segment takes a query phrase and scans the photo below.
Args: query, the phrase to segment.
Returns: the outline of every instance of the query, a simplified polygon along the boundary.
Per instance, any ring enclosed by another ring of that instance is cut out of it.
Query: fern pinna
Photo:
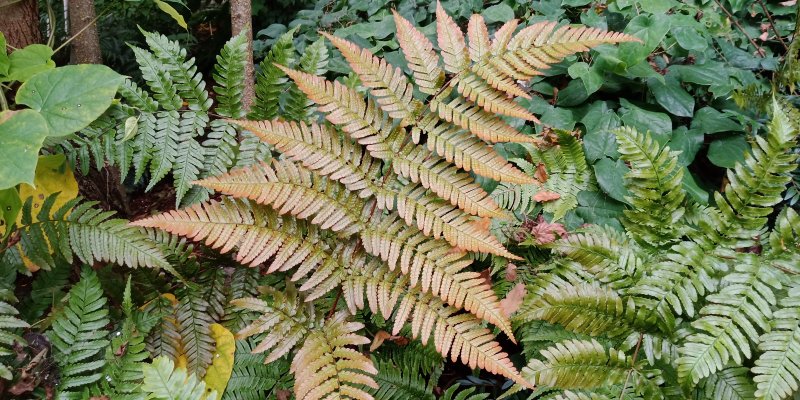
[[[230,121],[275,147],[284,157],[279,161],[261,163],[197,181],[197,185],[230,196],[137,221],[135,225],[162,229],[200,241],[222,252],[235,251],[237,261],[253,266],[269,262],[268,271],[295,271],[291,279],[300,282],[298,297],[282,301],[245,298],[233,303],[263,315],[239,332],[240,337],[265,334],[254,352],[270,350],[269,362],[300,346],[291,368],[304,378],[294,386],[297,398],[320,399],[332,394],[349,398],[372,398],[361,387],[374,387],[375,366],[346,347],[363,343],[355,332],[360,328],[341,313],[327,319],[301,305],[337,289],[351,314],[365,307],[394,321],[395,335],[410,321],[410,334],[425,343],[431,342],[441,354],[528,386],[483,321],[493,324],[514,340],[511,326],[489,284],[471,268],[470,251],[517,259],[489,231],[485,220],[506,215],[469,172],[509,184],[536,184],[535,180],[508,162],[491,147],[494,142],[538,143],[538,138],[521,134],[500,117],[505,116],[538,121],[512,98],[530,96],[515,82],[528,80],[568,55],[602,44],[637,40],[627,35],[541,22],[517,31],[518,20],[507,22],[491,40],[481,15],[471,17],[466,36],[441,6],[437,4],[438,55],[430,41],[406,19],[395,13],[397,36],[412,78],[369,51],[341,38],[322,33],[340,51],[369,93],[367,97],[342,83],[276,64],[321,111],[330,124],[289,122],[282,119]],[[334,357],[309,357],[333,350]],[[307,387],[306,382],[327,382],[319,387]]]
[[[647,398],[758,399],[780,400],[792,397],[800,384],[800,321],[797,278],[800,266],[800,216],[790,207],[775,211],[798,160],[793,151],[799,131],[796,121],[791,121],[776,101],[766,135],[754,137],[752,148],[727,176],[729,184],[724,193],[715,193],[715,207],[691,203],[684,194],[677,154],[647,134],[625,127],[616,132],[620,155],[632,168],[625,178],[630,207],[623,214],[624,233],[601,227],[587,227],[548,246],[557,256],[549,263],[538,267],[515,323],[537,329],[521,329],[523,342],[534,344],[540,353],[521,373],[531,383],[543,386],[565,398],[624,398],[628,396]]]

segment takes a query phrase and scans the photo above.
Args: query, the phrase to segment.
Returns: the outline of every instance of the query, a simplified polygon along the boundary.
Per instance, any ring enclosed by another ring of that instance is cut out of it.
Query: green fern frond
[[[49,308],[57,304],[67,294],[63,291],[69,283],[70,269],[67,263],[58,263],[55,267],[49,270],[38,271],[32,283],[30,294],[21,302],[20,311],[23,320],[32,321],[39,319],[45,312]]]
[[[134,46],[130,46],[134,52],[135,58],[139,66],[143,78],[152,92],[154,98],[158,101],[158,105],[164,110],[169,111],[179,110],[183,102],[178,94],[178,90],[172,79],[172,77],[166,69],[162,67],[154,55],[146,50]]]
[[[186,358],[187,362],[186,369],[202,378],[205,373],[206,368],[211,364],[214,350],[214,340],[211,336],[210,325],[214,323],[209,312],[209,304],[196,291],[189,289],[183,293],[179,300],[178,308],[176,310],[176,323],[179,328],[179,335],[181,346],[181,352]]]
[[[160,268],[172,270],[160,248],[137,229],[127,226],[128,221],[111,218],[114,212],[106,212],[93,208],[98,202],[83,202],[78,198],[69,201],[55,211],[52,208],[58,194],[54,194],[45,199],[37,213],[35,222],[30,198],[23,204],[21,224],[17,227],[21,238],[20,244],[26,256],[39,266],[53,266],[51,252],[69,261],[76,257],[84,263],[91,264],[97,261],[110,262],[135,268],[142,267]]]
[[[377,369],[374,379],[378,385],[377,389],[367,387],[367,391],[373,396],[375,400],[403,400],[408,399],[431,400],[435,399],[433,392],[433,382],[427,381],[417,370],[401,365],[397,365],[391,362],[372,360]]]
[[[6,301],[14,300],[12,294],[5,290],[1,290],[0,295],[3,300],[0,300],[0,357],[4,358],[14,354],[13,347],[17,344],[26,344],[25,340],[14,332],[20,328],[27,328],[31,325],[17,317],[18,313],[17,309]],[[10,381],[12,380],[12,372],[10,368],[2,362],[0,362],[0,378]]]
[[[715,193],[715,202],[720,211],[720,219],[708,221],[703,226],[703,231],[694,239],[708,250],[719,245],[729,248],[738,248],[750,246],[764,233],[768,217],[772,212],[774,206],[782,201],[782,193],[791,179],[790,173],[795,169],[798,156],[790,151],[796,146],[796,137],[800,132],[795,129],[778,103],[773,100],[773,116],[768,128],[767,137],[756,136],[751,151],[746,153],[744,161],[737,164],[733,170],[728,170],[727,177],[730,183],[724,194]]]
[[[323,75],[327,72],[328,58],[328,51],[323,40],[321,38],[306,47],[303,53],[297,63],[297,67],[301,71],[315,75]],[[287,92],[284,119],[291,121],[306,121],[312,118],[314,111],[313,102],[307,98],[308,97],[293,84]]]
[[[215,111],[219,115],[230,118],[240,118],[244,116],[244,110],[242,104],[242,97],[244,89],[245,75],[245,66],[248,61],[247,53],[248,49],[247,39],[245,32],[241,32],[226,42],[216,60],[213,77],[216,84],[213,88],[216,95],[217,105]]]
[[[684,381],[694,383],[724,368],[730,360],[741,366],[744,360],[752,357],[751,342],[755,342],[761,333],[770,330],[769,320],[773,317],[772,309],[777,302],[774,292],[782,288],[785,278],[780,271],[767,265],[768,261],[759,259],[754,253],[738,253],[735,261],[735,270],[724,277],[719,291],[706,297],[708,304],[700,310],[700,318],[691,323],[697,331],[688,337],[680,349],[681,357],[677,360],[679,377]]]
[[[789,397],[796,391],[800,381],[800,295],[800,288],[794,287],[789,290],[788,296],[780,302],[781,308],[775,311],[770,322],[771,330],[761,336],[758,341],[758,349],[763,352],[756,361],[752,371],[755,375],[753,379],[757,386],[755,396],[759,399],[780,400]]]
[[[263,356],[252,353],[255,346],[253,339],[237,340],[232,373],[222,398],[224,400],[260,400],[266,398],[271,391],[289,376],[289,362],[284,360],[278,360],[269,364],[264,363]]]
[[[167,400],[217,400],[217,395],[216,391],[207,391],[206,384],[195,375],[187,372],[185,368],[176,368],[172,360],[164,356],[155,358],[151,364],[145,364],[143,367],[144,382],[141,389],[148,394],[148,399]]]
[[[279,104],[277,100],[288,87],[288,80],[284,73],[274,65],[276,64],[287,65],[292,64],[295,51],[292,41],[296,27],[281,35],[273,45],[266,57],[259,65],[259,71],[256,76],[255,87],[255,98],[248,118],[254,120],[262,120],[273,119],[279,116]]]
[[[615,131],[621,159],[627,162],[632,170],[625,175],[625,185],[629,193],[626,199],[633,208],[624,210],[625,217],[622,221],[628,233],[636,239],[657,247],[671,243],[680,238],[684,233],[675,228],[681,227],[679,223],[685,211],[683,207],[685,196],[682,186],[683,170],[678,163],[678,152],[670,151],[669,147],[659,145],[649,133],[642,134],[634,128],[626,127]]]
[[[213,103],[205,89],[205,83],[194,62],[193,58],[186,60],[187,53],[178,42],[169,40],[166,36],[160,34],[142,31],[148,45],[160,63],[159,67],[171,76],[174,81],[178,93],[187,103],[190,110],[207,112]]]
[[[442,400],[484,400],[488,399],[490,395],[487,393],[475,393],[476,389],[475,387],[467,388],[459,391],[460,385],[456,384],[451,386],[444,392],[440,398]]]
[[[107,301],[95,272],[87,267],[81,271],[80,281],[68,292],[69,302],[63,311],[54,321],[48,335],[53,347],[53,354],[58,364],[60,373],[59,391],[62,397],[78,397],[81,389],[101,379],[103,374],[101,370],[107,362],[102,357],[103,351],[109,344],[107,338],[108,332],[105,328],[109,321],[106,305]]]
[[[747,368],[739,367],[729,367],[715,373],[706,379],[697,390],[707,398],[714,400],[751,400],[755,399],[754,393],[755,389],[749,376]]]

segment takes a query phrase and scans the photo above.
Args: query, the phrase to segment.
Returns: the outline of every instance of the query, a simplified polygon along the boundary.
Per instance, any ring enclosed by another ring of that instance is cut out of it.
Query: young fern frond
[[[627,127],[615,130],[620,158],[630,164],[631,170],[625,177],[627,190],[631,194],[626,198],[632,207],[623,211],[626,218],[622,221],[628,233],[636,239],[657,247],[679,240],[683,233],[676,229],[685,211],[683,207],[685,196],[682,186],[683,170],[678,163],[678,153],[670,151],[668,147],[659,145],[648,132],[643,134],[632,128]]]
[[[80,390],[102,379],[102,369],[107,361],[102,357],[104,348],[110,343],[107,339],[108,332],[104,327],[109,323],[108,310],[104,307],[107,301],[97,276],[93,270],[86,268],[81,271],[80,281],[68,292],[69,300],[65,309],[54,321],[48,336],[53,346],[54,356],[60,368],[60,377],[59,392],[64,396],[79,396]]]
[[[148,399],[167,400],[216,400],[218,397],[216,391],[207,391],[205,382],[201,380],[195,375],[187,372],[185,368],[176,368],[175,364],[168,357],[156,357],[151,364],[145,364],[143,368],[144,382],[141,389],[148,394]]]
[[[276,118],[279,114],[279,105],[277,100],[282,92],[286,90],[288,85],[288,80],[284,74],[279,69],[275,67],[275,64],[286,65],[290,64],[294,59],[294,48],[292,40],[296,28],[281,35],[276,41],[263,61],[259,64],[260,70],[256,77],[255,92],[255,98],[249,115],[249,119],[258,120],[263,120]]]
[[[341,312],[328,319],[320,329],[310,334],[293,359],[291,369],[295,376],[294,394],[298,400],[315,400],[333,398],[371,399],[370,395],[362,389],[362,385],[375,389],[379,388],[372,376],[378,373],[371,360],[350,346],[369,344],[370,340],[356,333],[365,326],[360,323],[346,321],[347,313]]]
[[[247,40],[243,31],[225,43],[220,53],[216,58],[217,62],[215,66],[213,77],[216,84],[213,88],[216,95],[217,105],[215,111],[219,115],[230,118],[240,118],[244,116],[242,101],[244,86],[245,66],[248,61],[247,52]]]

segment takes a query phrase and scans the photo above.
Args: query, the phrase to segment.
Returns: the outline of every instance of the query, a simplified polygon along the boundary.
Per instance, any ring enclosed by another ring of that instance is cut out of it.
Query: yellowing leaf
[[[204,380],[207,386],[207,391],[215,390],[219,393],[223,393],[231,376],[234,362],[235,344],[235,339],[233,334],[220,324],[210,324],[211,336],[216,341],[216,349],[213,358],[212,364],[208,367]]]
[[[188,30],[187,24],[183,16],[174,8],[169,4],[163,1],[159,0],[154,0],[155,4],[164,12],[174,19],[178,24],[180,26],[186,30]]]
[[[23,203],[30,197],[32,197],[32,204],[33,222],[38,221],[37,216],[38,211],[46,198],[55,193],[59,193],[50,211],[55,212],[67,202],[77,197],[78,193],[78,184],[63,154],[55,154],[57,155],[39,156],[33,186],[24,183],[20,185],[19,191],[20,197]],[[19,216],[17,223],[21,223],[21,216]]]

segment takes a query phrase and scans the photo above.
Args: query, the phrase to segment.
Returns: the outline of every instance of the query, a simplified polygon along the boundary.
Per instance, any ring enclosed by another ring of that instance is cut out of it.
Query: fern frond
[[[168,111],[174,111],[179,109],[182,105],[182,100],[178,94],[178,90],[169,72],[159,64],[160,63],[153,54],[143,49],[134,46],[130,46],[133,51],[141,72],[143,78],[152,92],[154,97],[162,109]],[[138,94],[137,90],[131,93]]]
[[[440,398],[442,400],[484,400],[489,397],[489,393],[474,393],[476,390],[475,386],[459,391],[460,385],[456,384],[447,389]]]
[[[323,75],[327,72],[328,58],[328,51],[323,40],[321,38],[307,46],[298,61],[298,70],[316,75]],[[293,121],[302,121],[311,120],[314,111],[313,102],[301,91],[297,87],[292,85],[287,94],[284,117],[288,120]]]
[[[244,116],[244,110],[242,104],[242,96],[244,89],[245,75],[245,66],[248,61],[247,53],[248,47],[244,31],[226,42],[216,60],[213,77],[217,85],[213,87],[217,103],[215,111],[219,115],[230,118],[240,118]]]
[[[425,380],[423,376],[416,370],[403,365],[396,365],[391,362],[373,359],[373,363],[376,367],[378,372],[373,378],[378,385],[378,389],[368,388],[367,391],[377,400],[403,400],[407,399],[434,400],[433,389],[433,382]]]
[[[482,108],[469,103],[461,98],[457,97],[447,102],[432,99],[429,103],[430,110],[438,115],[441,119],[454,124],[469,131],[476,136],[486,141],[491,142],[539,143],[539,139],[533,136],[523,135],[496,115],[488,112]]]
[[[266,334],[260,342],[251,352],[255,353],[270,352],[263,363],[270,363],[284,356],[302,340],[306,338],[310,330],[316,328],[321,328],[322,324],[319,317],[308,313],[304,308],[303,302],[294,289],[288,289],[284,292],[268,290],[272,300],[268,301],[255,298],[244,298],[231,301],[234,306],[258,313],[259,317],[236,334],[237,339],[243,339],[256,335]]]
[[[372,376],[378,373],[370,359],[349,346],[368,344],[370,340],[355,333],[364,327],[361,323],[346,321],[347,313],[340,312],[333,316],[317,331],[310,334],[292,361],[291,371],[295,376],[294,394],[298,400],[314,400],[330,398],[372,399],[370,395],[361,388],[361,384],[377,390],[378,386]]]
[[[159,67],[170,74],[174,81],[179,95],[186,101],[190,110],[207,112],[213,103],[205,89],[205,83],[194,62],[194,58],[186,60],[187,53],[178,42],[169,40],[165,35],[143,31],[144,38],[159,62]]]
[[[141,389],[148,394],[148,399],[169,400],[217,400],[217,393],[206,388],[206,384],[195,375],[187,372],[185,368],[176,368],[172,360],[164,356],[155,358],[151,364],[145,364],[143,368],[144,382]]]
[[[729,367],[717,372],[706,379],[699,390],[709,399],[718,400],[751,400],[755,399],[754,394],[755,389],[749,376],[747,368],[741,367]]]
[[[241,198],[248,198],[260,204],[269,205],[280,214],[289,214],[301,219],[308,219],[311,223],[319,225],[323,229],[329,229],[349,235],[359,228],[361,210],[364,203],[335,181],[325,180],[307,169],[290,161],[275,161],[270,165],[263,163],[235,170],[225,175],[209,178],[196,182],[201,186]]]
[[[260,70],[256,76],[255,87],[255,98],[248,119],[263,120],[276,118],[279,114],[279,104],[277,100],[282,92],[287,88],[288,80],[282,71],[277,68],[274,64],[289,65],[293,60],[295,50],[292,43],[295,28],[281,35],[273,45],[266,57],[259,65]]]
[[[433,45],[428,38],[408,21],[393,10],[394,18],[397,29],[397,39],[399,43],[409,67],[413,74],[414,82],[421,92],[426,94],[433,95],[440,89],[444,82],[444,72],[439,66],[439,58],[433,50]]]
[[[83,263],[91,264],[97,261],[110,262],[135,268],[141,267],[162,268],[171,272],[172,268],[159,247],[137,229],[127,226],[128,221],[112,218],[115,212],[107,212],[94,208],[97,202],[81,202],[80,198],[69,201],[56,210],[52,210],[57,194],[45,199],[36,215],[37,221],[33,222],[32,202],[29,198],[22,208],[22,222],[17,229],[21,236],[20,244],[23,251],[30,259],[39,265],[52,265],[47,260],[50,249],[70,262],[76,255]]]
[[[175,312],[176,323],[180,330],[178,332],[181,345],[181,355],[186,357],[186,367],[188,371],[201,377],[205,374],[206,368],[211,364],[214,348],[214,340],[211,336],[210,325],[214,323],[209,313],[208,304],[199,294],[190,289],[186,291],[180,297],[178,306]]]
[[[800,384],[800,300],[798,287],[789,290],[789,295],[781,301],[780,308],[772,315],[771,330],[760,337],[758,341],[758,349],[763,352],[756,361],[752,371],[755,375],[753,379],[757,386],[755,394],[756,398],[761,399],[780,400],[788,397],[795,392]]]
[[[679,222],[685,211],[683,205],[685,194],[682,187],[683,170],[678,163],[678,152],[673,152],[666,146],[660,146],[649,133],[641,134],[635,128],[619,128],[615,133],[621,158],[630,165],[631,171],[625,176],[626,188],[630,194],[626,198],[633,208],[624,210],[625,218],[623,223],[628,233],[635,238],[655,246],[660,246],[673,242],[681,237],[682,233],[676,228],[680,226]]]
[[[392,160],[394,171],[398,174],[421,184],[471,214],[482,216],[495,216],[501,212],[485,191],[478,186],[470,176],[459,171],[439,157],[434,156],[428,151],[409,143],[403,146],[404,139],[386,121],[379,109],[370,101],[365,101],[361,95],[337,82],[329,82],[324,79],[281,67],[310,98],[320,105],[320,111],[327,113],[326,117],[332,123],[338,125],[356,141],[365,146],[374,158],[385,160]]]
[[[790,173],[796,168],[798,156],[790,151],[796,144],[796,137],[799,133],[790,122],[778,103],[773,100],[773,118],[769,124],[767,138],[755,137],[751,151],[746,153],[745,160],[727,173],[727,177],[730,183],[724,194],[715,193],[715,202],[720,212],[719,221],[701,221],[703,229],[695,240],[708,249],[721,245],[730,249],[751,246],[764,232],[768,216],[773,212],[773,206],[782,201],[782,193],[791,179]]]
[[[176,110],[169,111],[160,111],[155,114],[156,124],[155,129],[146,130],[140,134],[148,135],[142,138],[147,142],[143,145],[147,150],[152,149],[152,155],[150,158],[150,182],[145,191],[149,191],[171,171],[178,156],[178,148],[179,138],[181,134],[180,127],[180,116]]]
[[[543,320],[553,324],[559,324],[574,332],[596,336],[602,334],[613,338],[629,334],[634,331],[647,330],[654,330],[655,323],[648,323],[644,319],[644,313],[636,309],[632,299],[623,300],[614,290],[584,284],[551,289],[540,295],[528,297],[521,308],[520,313],[516,318],[523,321],[538,320]]]
[[[281,377],[289,374],[289,362],[281,360],[268,364],[264,364],[262,356],[251,353],[255,346],[251,340],[236,340],[235,361],[230,379],[223,395],[223,400],[263,400],[277,384]]]
[[[31,325],[17,317],[18,313],[17,309],[6,301],[0,301],[0,357],[6,357],[14,354],[13,347],[18,344],[24,344],[25,340],[13,331],[20,328],[27,328]],[[2,362],[0,362],[0,378],[11,381],[13,376],[10,368]],[[13,296],[3,290],[3,300],[12,300]]]
[[[109,342],[106,338],[108,332],[104,327],[109,323],[108,310],[104,307],[107,301],[95,272],[88,268],[84,268],[81,273],[80,280],[69,292],[69,301],[62,314],[55,319],[48,335],[54,349],[54,356],[59,365],[60,373],[59,391],[67,395],[100,380],[102,376],[101,370],[107,362],[100,356]]]
[[[784,278],[780,271],[765,265],[768,261],[759,259],[754,253],[737,253],[735,271],[727,274],[722,280],[723,284],[720,291],[706,297],[708,304],[700,310],[701,317],[691,323],[697,332],[690,335],[680,349],[681,357],[677,360],[679,377],[683,380],[695,383],[711,374],[724,368],[727,363],[732,360],[738,365],[752,356],[750,342],[759,338],[759,333],[770,330],[769,321],[772,317],[772,307],[776,305],[774,290],[781,289]]]

